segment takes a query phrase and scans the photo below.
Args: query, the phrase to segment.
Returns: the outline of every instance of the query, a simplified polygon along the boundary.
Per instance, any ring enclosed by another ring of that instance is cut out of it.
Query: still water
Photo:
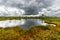
[[[43,20],[39,19],[22,19],[25,21],[23,25],[19,25],[23,28],[29,28],[30,26],[39,25],[46,24]]]
[[[0,21],[0,27],[6,28],[4,27],[6,27],[19,26],[22,28],[29,28],[30,26],[37,25],[41,25],[45,23],[46,24],[43,20],[39,19],[22,19],[20,20],[8,20]]]

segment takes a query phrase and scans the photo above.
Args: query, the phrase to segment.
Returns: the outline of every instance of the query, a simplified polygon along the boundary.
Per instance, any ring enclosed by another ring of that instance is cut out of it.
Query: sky
[[[0,0],[0,16],[21,16],[22,15],[23,16],[23,15],[41,15],[41,14],[47,15],[47,16],[53,16],[58,14],[60,16],[60,0]],[[12,25],[13,26],[13,25],[19,25],[21,22],[18,20],[18,22],[17,21],[16,22],[12,20],[12,21],[7,20],[7,21],[2,21],[0,22],[1,26],[6,27],[6,26],[11,26]],[[38,23],[34,21],[28,20],[26,22],[23,19],[22,24],[24,24],[25,27],[26,23],[28,24],[29,23],[29,25],[32,25],[33,24],[34,25],[34,23]],[[28,21],[30,21],[28,22]],[[41,23],[39,22],[39,23]],[[15,24],[15,23],[17,23]],[[24,23],[25,23],[25,24]],[[2,25],[3,24],[3,25]],[[8,25],[7,25],[8,24]]]
[[[50,16],[57,14],[59,14],[60,12],[59,13],[60,7],[60,0],[0,0],[0,15],[7,15],[5,16],[9,15],[13,15],[11,16],[16,15],[14,16],[19,15],[38,15],[42,13],[43,11],[43,14]]]

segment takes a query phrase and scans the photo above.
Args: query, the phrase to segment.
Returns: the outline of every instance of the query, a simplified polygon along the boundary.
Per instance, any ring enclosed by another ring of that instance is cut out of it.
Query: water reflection
[[[6,27],[19,26],[22,28],[26,28],[24,29],[31,27],[29,26],[38,25],[46,25],[46,24],[43,20],[39,19],[23,19],[19,20],[8,20],[0,21],[0,27],[6,28],[4,27]]]
[[[40,25],[45,24],[43,20],[39,19],[22,19],[26,22],[22,25],[19,25],[23,28],[29,28],[31,26],[36,25]]]
[[[14,26],[23,25],[25,22],[23,19],[21,20],[8,20],[0,21],[0,27],[6,28],[4,27],[10,27]]]

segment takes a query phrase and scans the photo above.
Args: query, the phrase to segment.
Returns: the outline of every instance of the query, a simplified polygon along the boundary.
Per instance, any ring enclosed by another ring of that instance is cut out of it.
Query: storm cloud
[[[7,6],[8,7],[19,9],[19,12],[21,10],[20,9],[24,10],[25,14],[24,12],[23,15],[36,15],[40,13],[41,12],[45,12],[46,15],[54,15],[55,13],[55,11],[57,15],[58,11],[57,13],[56,11],[60,9],[60,0],[0,0],[0,6],[5,6],[7,10]],[[18,15],[19,13],[18,11]],[[21,13],[22,12],[20,12],[20,13]]]
[[[16,8],[25,10],[25,14],[23,15],[32,15],[39,14],[37,13],[43,9],[43,8],[47,8],[51,6],[54,0],[0,0],[0,5],[3,5],[7,7],[16,7]]]

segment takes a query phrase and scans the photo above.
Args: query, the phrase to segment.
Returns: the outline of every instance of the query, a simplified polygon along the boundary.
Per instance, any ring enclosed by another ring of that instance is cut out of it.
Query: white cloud
[[[52,6],[48,8],[51,9],[50,12],[51,10],[50,14],[53,15],[60,13],[59,10],[60,12],[60,0],[55,0],[52,5]]]
[[[23,15],[25,12],[23,9],[14,8],[14,7],[7,7],[7,6],[2,6],[0,5],[0,14],[2,14],[4,16],[4,15],[6,16],[7,15],[7,16],[11,16],[11,15],[14,16],[15,15],[15,16],[20,16],[20,15]],[[5,15],[5,14],[7,14]],[[1,15],[0,16],[1,16]]]
[[[53,10],[57,10],[60,9],[60,0],[55,0],[50,8]]]
[[[56,14],[59,14],[60,12],[60,0],[54,0],[52,4],[52,5],[47,8],[42,8],[42,10],[41,11],[45,13],[44,14],[48,16],[52,16]],[[41,13],[42,12],[40,12],[40,13]]]
[[[45,12],[46,13],[46,15],[52,15],[57,13],[54,12],[57,11],[58,9],[60,9],[60,0],[0,0],[0,15],[4,15],[5,12],[7,15],[8,13],[11,14],[13,16],[13,14],[15,15],[18,15],[19,14],[19,15],[25,14],[25,12],[26,10],[24,8],[27,7],[27,11],[29,9],[29,7],[31,7],[31,9],[34,9],[34,13],[35,11],[41,11],[44,10],[43,12]],[[34,5],[36,9],[34,9]],[[48,9],[52,9],[48,11]],[[22,8],[21,10],[20,8]],[[9,6],[9,7],[6,7]],[[14,13],[12,14],[12,13]],[[3,6],[2,5],[3,5]],[[19,9],[18,8],[19,8]],[[25,11],[24,10],[25,10]],[[29,10],[30,11],[30,10]],[[27,13],[27,12],[26,13]],[[57,12],[58,13],[58,12]],[[33,13],[32,13],[33,14]]]

